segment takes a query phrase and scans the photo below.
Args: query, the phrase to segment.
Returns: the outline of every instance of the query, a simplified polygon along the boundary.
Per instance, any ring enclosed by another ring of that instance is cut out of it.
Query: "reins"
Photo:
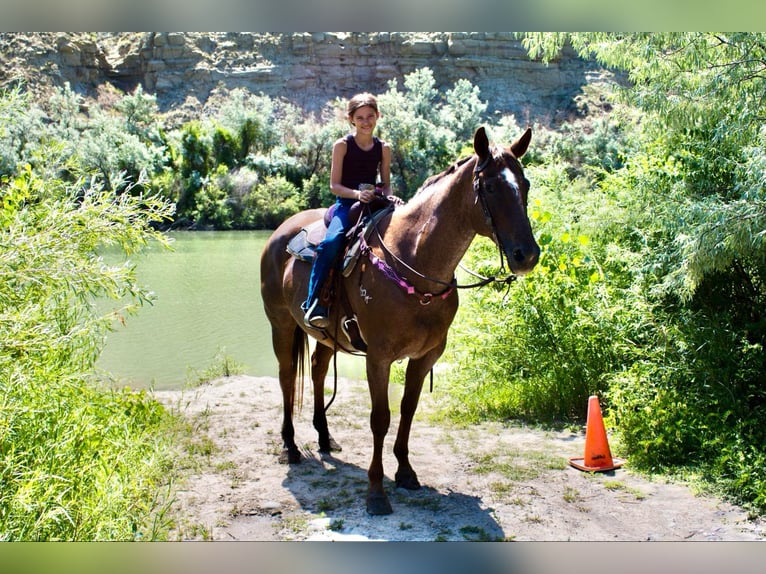
[[[427,302],[422,304],[428,304],[433,297],[445,297],[454,289],[467,289],[480,288],[495,282],[510,286],[518,277],[512,272],[502,278],[495,276],[485,277],[467,269],[460,263],[460,268],[480,280],[474,283],[460,285],[454,277],[452,281],[447,281],[427,276],[415,269],[391,251],[382,238],[377,222],[374,222],[374,227],[377,238],[382,250],[402,267],[420,279],[445,286],[446,290],[439,294],[423,293],[414,293],[421,296],[421,303],[425,297]],[[500,256],[500,272],[505,271],[505,259],[494,220],[484,197],[484,189],[480,182],[479,173],[485,169],[492,157],[489,153],[482,163],[476,166],[473,172],[473,187],[477,197],[477,201],[480,201],[486,218],[490,224],[497,243]],[[399,276],[389,265],[385,266],[397,276],[390,278],[399,280],[401,286],[410,285],[407,281]],[[412,293],[414,287],[407,291]]]

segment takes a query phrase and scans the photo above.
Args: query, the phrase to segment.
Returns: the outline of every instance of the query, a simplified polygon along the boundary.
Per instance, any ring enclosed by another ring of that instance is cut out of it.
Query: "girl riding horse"
[[[303,307],[306,312],[304,319],[306,326],[324,329],[329,323],[327,308],[320,303],[319,292],[344,243],[346,233],[352,224],[349,214],[351,208],[356,201],[368,203],[375,199],[375,185],[380,177],[382,184],[378,186],[378,192],[388,196],[390,180],[391,148],[388,144],[373,135],[380,114],[376,98],[367,92],[351,97],[347,105],[347,118],[355,131],[334,142],[332,156],[330,189],[337,198],[333,217],[328,227],[325,238],[316,249],[316,255],[310,278],[307,298]]]

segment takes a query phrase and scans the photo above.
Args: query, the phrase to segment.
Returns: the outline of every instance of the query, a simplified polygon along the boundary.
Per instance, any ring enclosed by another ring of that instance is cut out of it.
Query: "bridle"
[[[471,284],[458,284],[456,278],[449,282],[427,276],[412,267],[395,254],[391,250],[385,243],[375,221],[374,227],[380,246],[384,252],[406,270],[420,279],[445,286],[445,290],[440,293],[421,293],[414,289],[409,281],[403,278],[387,264],[377,257],[372,261],[391,279],[397,282],[411,294],[418,294],[421,304],[428,305],[434,297],[445,298],[455,289],[466,289],[479,288],[492,283],[506,284],[509,288],[512,283],[517,280],[517,276],[511,272],[501,278],[495,275],[486,277],[465,268],[461,263],[461,268],[471,275],[479,279],[479,281]],[[491,228],[500,254],[500,271],[505,272],[505,259],[496,224],[488,205],[485,194],[487,193],[481,173],[486,169],[493,157],[490,152],[485,159],[473,169],[473,188],[476,195],[476,201],[481,203],[485,219]],[[375,257],[367,245],[366,247],[367,257]]]

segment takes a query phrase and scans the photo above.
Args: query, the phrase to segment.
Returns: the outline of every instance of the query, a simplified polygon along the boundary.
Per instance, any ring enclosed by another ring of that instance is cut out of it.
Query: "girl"
[[[308,295],[303,308],[307,311],[303,321],[309,326],[317,328],[326,328],[329,323],[327,309],[319,302],[319,292],[344,243],[345,235],[352,223],[349,219],[350,208],[357,200],[367,204],[375,198],[375,185],[379,178],[383,188],[383,195],[390,195],[390,175],[391,149],[389,145],[373,135],[378,120],[380,116],[376,98],[367,92],[352,96],[347,105],[347,118],[355,131],[334,142],[332,156],[330,189],[337,198],[335,211],[325,238],[318,247],[309,282]]]

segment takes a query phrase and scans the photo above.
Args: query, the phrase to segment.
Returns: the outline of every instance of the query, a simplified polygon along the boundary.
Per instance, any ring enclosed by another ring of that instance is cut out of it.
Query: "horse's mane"
[[[456,172],[458,168],[470,160],[472,156],[467,156],[457,161],[441,173],[431,176],[425,180],[416,193],[416,195],[420,193],[429,187],[435,184],[443,178]]]

